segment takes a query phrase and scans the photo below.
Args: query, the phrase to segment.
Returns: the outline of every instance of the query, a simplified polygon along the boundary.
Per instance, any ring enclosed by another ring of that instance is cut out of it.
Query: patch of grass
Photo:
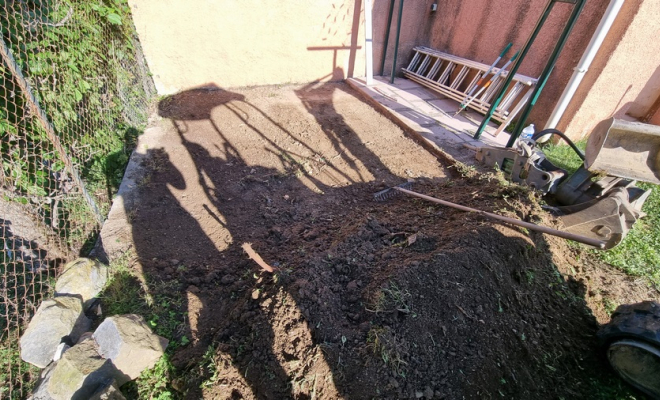
[[[570,146],[563,144],[558,145],[554,144],[548,144],[542,149],[548,159],[555,165],[566,170],[570,174],[576,171],[582,164],[582,160],[578,157]],[[575,143],[580,150],[584,151],[587,141],[584,139]]]
[[[394,373],[405,378],[406,374],[406,368],[407,364],[402,357],[403,351],[400,347],[400,345],[396,339],[387,327],[383,327],[373,326],[367,334],[367,343],[374,354],[380,357],[384,364],[390,367]]]
[[[616,247],[607,251],[595,251],[596,255],[605,262],[620,269],[629,275],[645,277],[656,286],[660,286],[660,186],[644,183],[639,183],[638,187],[652,191],[642,210],[648,215],[639,220],[621,243]],[[547,157],[556,165],[567,170],[570,174],[582,165],[581,161],[569,146],[563,146],[549,145],[543,149]],[[586,145],[586,141],[581,141],[575,144],[583,151]]]
[[[411,307],[409,303],[412,296],[410,292],[406,289],[400,288],[399,285],[394,282],[390,282],[388,286],[382,289],[383,293],[385,294],[388,302],[398,311],[410,314],[412,311]]]
[[[631,387],[626,384],[623,380],[616,377],[605,380],[598,380],[594,379],[588,382],[588,384],[592,389],[593,399],[622,400],[641,400],[647,397],[637,394]]]
[[[406,314],[410,314],[414,317],[418,316],[412,311],[410,304],[411,293],[407,289],[403,289],[395,282],[391,281],[375,293],[368,305],[368,311],[377,313],[380,312],[387,312],[398,311]]]
[[[618,304],[613,300],[609,298],[604,298],[602,302],[604,308],[608,315],[612,315],[618,306]]]
[[[471,178],[478,176],[477,172],[476,167],[459,162],[456,162],[453,167],[459,172],[462,177],[470,179]]]
[[[657,286],[660,286],[660,187],[651,184],[639,183],[639,187],[652,190],[651,194],[642,209],[648,215],[639,220],[620,245],[610,250],[598,253],[599,257],[604,261],[618,268],[631,275],[646,277]]]
[[[175,376],[175,369],[170,360],[170,352],[167,352],[156,364],[153,368],[146,370],[134,381],[128,383],[122,387],[122,391],[127,398],[144,399],[169,400],[173,400],[180,397],[179,393],[170,388],[171,382]]]
[[[0,399],[22,399],[31,391],[39,375],[40,369],[22,361],[20,357],[20,349],[18,344],[19,336],[17,330],[3,335],[0,341],[0,381],[2,384],[0,387]]]
[[[144,372],[137,380],[129,383],[122,387],[122,391],[130,398],[142,398],[166,400],[179,398],[181,394],[172,388],[172,382],[176,377],[176,371],[169,358],[179,346],[187,344],[190,340],[184,335],[185,321],[185,315],[182,311],[184,300],[182,293],[178,290],[179,282],[175,280],[166,282],[148,282],[148,277],[143,276],[138,269],[131,266],[133,255],[127,254],[111,264],[112,275],[104,289],[99,296],[102,301],[104,311],[107,316],[131,313],[142,315],[155,333],[166,338],[170,341],[165,354],[153,368]]]

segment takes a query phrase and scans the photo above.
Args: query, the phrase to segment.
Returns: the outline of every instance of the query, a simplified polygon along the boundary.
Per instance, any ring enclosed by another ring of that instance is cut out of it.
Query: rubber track
[[[640,303],[619,306],[612,315],[611,321],[607,324],[603,325],[597,334],[599,342],[602,346],[606,346],[613,341],[619,339],[628,338],[642,340],[660,348],[660,304],[650,301],[645,301]]]

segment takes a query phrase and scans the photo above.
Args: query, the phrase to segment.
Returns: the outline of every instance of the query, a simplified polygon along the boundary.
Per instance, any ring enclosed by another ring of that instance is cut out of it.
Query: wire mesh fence
[[[0,0],[0,151],[0,399],[26,397],[39,371],[21,361],[18,346],[20,335],[42,299],[51,292],[59,266],[92,246],[120,182],[136,138],[146,121],[155,91],[131,21],[130,11],[124,0]]]

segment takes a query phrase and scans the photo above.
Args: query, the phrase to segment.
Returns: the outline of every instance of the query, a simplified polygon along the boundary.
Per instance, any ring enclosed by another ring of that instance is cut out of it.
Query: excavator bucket
[[[592,172],[597,173],[603,172],[608,175],[629,179],[648,182],[660,185],[660,126],[651,125],[637,122],[632,122],[611,118],[600,123],[592,131],[587,144],[585,158],[585,168]]]

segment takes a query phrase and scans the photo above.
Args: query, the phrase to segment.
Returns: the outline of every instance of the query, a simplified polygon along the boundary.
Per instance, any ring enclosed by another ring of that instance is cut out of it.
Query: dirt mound
[[[222,398],[230,387],[244,398],[316,398],[415,398],[420,393],[441,398],[480,398],[491,396],[526,398],[588,397],[593,388],[589,383],[603,373],[592,336],[598,327],[582,297],[581,286],[566,283],[552,261],[542,236],[533,235],[533,240],[521,232],[479,220],[461,212],[403,197],[382,204],[370,202],[368,191],[348,213],[327,209],[322,217],[305,216],[299,221],[288,219],[272,221],[267,239],[253,243],[262,256],[280,269],[274,276],[257,272],[256,265],[238,250],[225,252],[235,270],[249,272],[242,275],[223,275],[218,283],[201,284],[197,296],[222,305],[220,312],[204,313],[196,326],[213,326],[218,331],[207,341],[233,362],[217,373],[204,398]],[[475,190],[490,190],[494,197],[501,197],[502,187],[480,181],[475,184],[463,182],[452,184],[452,200],[490,209],[507,206],[502,200],[473,199]],[[417,190],[437,196],[447,191],[435,183],[417,184]],[[192,355],[183,348],[176,359],[182,368],[189,364]],[[188,275],[190,283],[199,280]]]

